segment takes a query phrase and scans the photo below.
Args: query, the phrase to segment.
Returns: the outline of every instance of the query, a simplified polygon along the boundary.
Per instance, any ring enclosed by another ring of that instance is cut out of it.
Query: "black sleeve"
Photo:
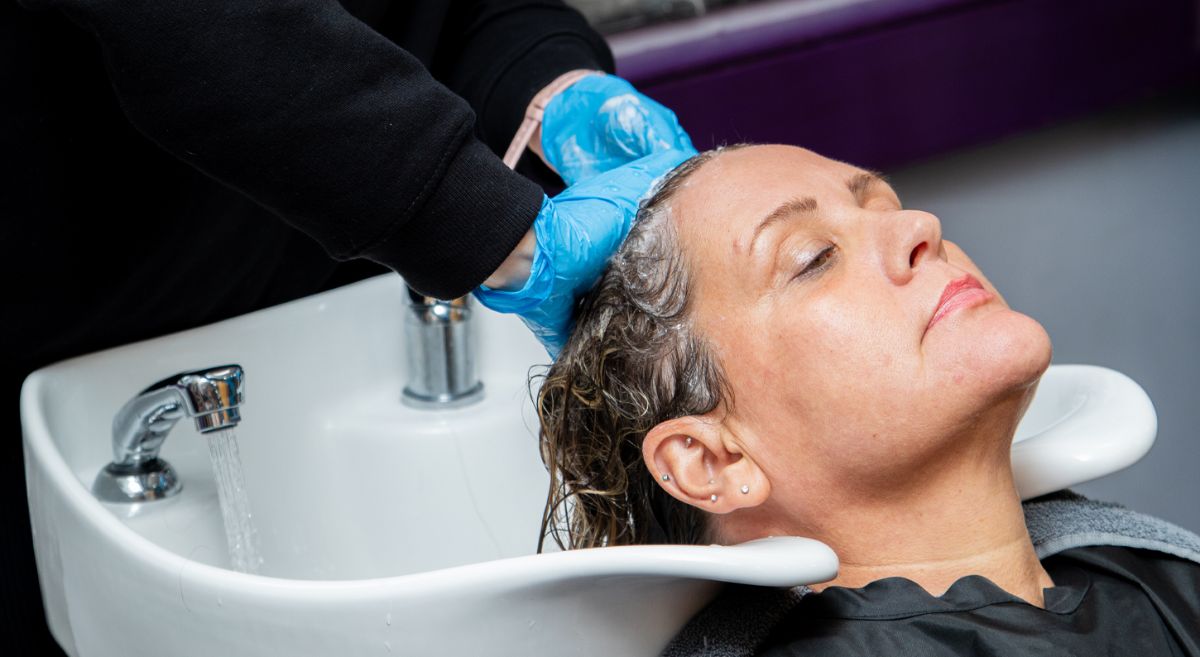
[[[522,120],[525,109],[534,95],[561,74],[574,69],[614,70],[613,58],[606,42],[588,24],[580,13],[559,0],[454,0],[449,7],[448,18],[432,62],[433,74],[470,103],[478,115],[477,133],[494,152],[503,153]]]
[[[27,7],[57,7],[98,38],[113,87],[127,116],[140,130],[172,154],[252,198],[317,240],[335,259],[366,258],[391,267],[422,293],[447,298],[465,294],[493,272],[527,231],[540,205],[542,192],[535,184],[508,170],[473,134],[474,116],[466,102],[432,79],[420,62],[329,0],[290,0],[266,3],[234,0],[22,0]]]

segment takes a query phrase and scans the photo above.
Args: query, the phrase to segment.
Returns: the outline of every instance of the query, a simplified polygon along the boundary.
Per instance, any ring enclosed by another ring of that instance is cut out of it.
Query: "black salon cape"
[[[458,297],[486,279],[528,230],[543,198],[541,187],[505,168],[499,159],[535,92],[563,72],[577,68],[613,70],[609,49],[577,12],[553,0],[28,0],[0,0],[0,398],[7,416],[0,434],[0,525],[0,654],[51,655],[33,563],[18,417],[19,388],[28,372],[61,359],[213,322],[393,269],[424,293]],[[109,440],[104,420],[96,424],[98,444]]]
[[[896,657],[1013,657],[1200,657],[1200,565],[1158,552],[1118,547],[1088,547],[1069,550],[1042,561],[1056,586],[1045,590],[1045,609],[1039,609],[1002,590],[983,576],[968,576],[957,581],[940,597],[935,597],[907,578],[885,578],[858,589],[835,587],[805,596],[775,627],[757,654],[766,657],[835,657],[873,655]]]

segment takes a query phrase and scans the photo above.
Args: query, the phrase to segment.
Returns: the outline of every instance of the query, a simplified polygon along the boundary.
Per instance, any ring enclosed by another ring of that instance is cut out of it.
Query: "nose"
[[[888,243],[884,245],[884,265],[887,276],[897,285],[902,285],[911,280],[917,268],[927,261],[943,258],[941,221],[932,213],[916,210],[900,210],[885,224],[891,229],[887,238]]]

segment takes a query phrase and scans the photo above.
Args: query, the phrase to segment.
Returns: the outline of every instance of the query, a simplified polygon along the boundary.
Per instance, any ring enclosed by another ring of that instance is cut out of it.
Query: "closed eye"
[[[836,246],[832,245],[827,247],[817,254],[801,271],[797,273],[793,280],[807,278],[815,274],[828,267],[833,259],[836,252]]]

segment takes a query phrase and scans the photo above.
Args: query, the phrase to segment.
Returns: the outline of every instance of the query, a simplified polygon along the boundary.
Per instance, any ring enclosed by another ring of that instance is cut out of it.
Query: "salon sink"
[[[40,581],[51,631],[67,653],[78,656],[159,653],[175,657],[224,655],[654,655],[724,581],[783,587],[826,580],[836,573],[837,558],[824,544],[796,536],[765,539],[737,546],[640,546],[535,554],[548,477],[540,461],[526,375],[546,354],[516,319],[477,308],[483,401],[461,409],[429,411],[400,404],[406,364],[402,338],[405,289],[397,276],[385,276],[213,325],[66,361],[37,371],[25,382],[21,402],[27,479]],[[205,440],[188,422],[177,425],[160,452],[178,471],[184,488],[172,498],[133,505],[102,503],[91,494],[91,481],[111,457],[109,428],[116,410],[143,387],[170,374],[234,361],[246,369],[246,399],[236,433],[264,561],[258,575],[232,571]],[[1046,375],[1012,451],[1022,493],[1028,498],[1127,467],[1148,450],[1156,432],[1154,410],[1138,385],[1111,369],[1056,365]]]
[[[22,390],[22,416],[35,550],[48,619],[55,638],[71,656],[155,654],[203,657],[249,655],[645,655],[655,653],[724,581],[785,585],[828,579],[836,570],[837,559],[824,544],[800,538],[771,539],[736,547],[632,547],[535,554],[548,477],[539,457],[527,379],[531,366],[549,361],[545,352],[518,320],[476,306],[479,374],[485,386],[483,401],[453,410],[421,410],[401,403],[406,368],[403,329],[406,288],[393,274],[199,329],[76,358],[33,373]],[[177,423],[160,451],[184,484],[174,497],[136,505],[100,503],[89,490],[96,475],[111,458],[110,427],[116,410],[147,385],[172,373],[236,362],[245,370],[245,399],[237,432],[246,487],[261,545],[262,567],[257,575],[232,571],[206,441],[189,422]]]
[[[1087,365],[1052,365],[1042,378],[1034,399],[1017,428],[1012,451],[1013,474],[1020,496],[1026,500],[1093,480],[1129,467],[1148,453],[1157,435],[1157,416],[1150,398],[1136,382],[1119,372],[1106,368]]]

